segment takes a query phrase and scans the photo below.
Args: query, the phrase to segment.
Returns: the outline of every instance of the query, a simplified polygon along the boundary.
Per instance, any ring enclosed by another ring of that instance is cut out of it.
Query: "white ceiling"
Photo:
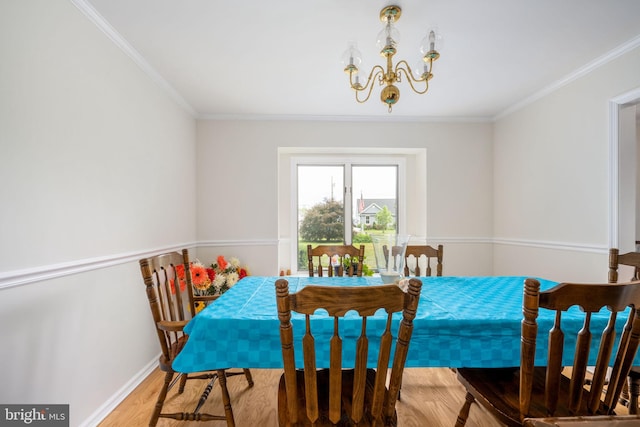
[[[312,116],[376,118],[380,120],[415,119],[491,119],[507,111],[593,66],[614,58],[616,54],[640,45],[640,0],[431,0],[390,2],[378,0],[228,0],[72,0],[84,11],[197,117],[274,116],[279,117]],[[396,59],[405,59],[412,66],[418,62],[419,46],[428,28],[436,26],[445,38],[441,56],[435,65],[429,91],[426,95],[413,94],[405,81],[398,85],[402,96],[390,115],[379,99],[378,87],[366,104],[357,104],[340,60],[349,40],[357,40],[367,69],[383,62],[376,49],[376,36],[382,27],[379,10],[388,3],[402,6],[402,15],[396,26],[401,36]]]

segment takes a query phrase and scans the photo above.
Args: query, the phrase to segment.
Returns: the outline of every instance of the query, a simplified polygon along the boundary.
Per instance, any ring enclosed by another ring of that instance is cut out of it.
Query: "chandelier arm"
[[[351,86],[355,91],[355,98],[358,103],[365,103],[370,97],[374,86],[374,82],[379,74],[384,74],[384,70],[380,65],[374,66],[369,75],[367,81],[365,85],[359,89],[355,88],[356,87]],[[363,92],[363,91],[367,92],[366,96],[363,100],[359,100],[358,93]]]
[[[405,60],[401,60],[396,64],[395,71],[399,81],[400,73],[404,73],[410,86],[415,93],[419,94],[423,94],[427,92],[429,87],[428,81],[429,80],[423,77],[418,79],[414,78],[410,67]],[[425,86],[424,90],[417,90],[413,83],[425,82]],[[429,71],[430,72],[432,63],[430,64]],[[404,63],[404,67],[400,66]]]

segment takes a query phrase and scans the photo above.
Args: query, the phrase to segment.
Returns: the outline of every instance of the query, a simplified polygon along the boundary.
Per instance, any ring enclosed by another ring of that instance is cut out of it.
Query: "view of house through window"
[[[371,236],[375,234],[397,234],[398,190],[398,166],[394,164],[388,165],[364,165],[346,163],[342,164],[297,165],[298,271],[304,271],[308,268],[307,245],[330,244],[342,244],[365,245],[365,263],[363,269],[364,274],[375,271],[376,265]],[[322,264],[328,265],[328,260]]]

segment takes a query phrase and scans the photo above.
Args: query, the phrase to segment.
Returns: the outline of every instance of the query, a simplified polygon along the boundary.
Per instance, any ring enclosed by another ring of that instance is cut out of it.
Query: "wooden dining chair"
[[[235,425],[229,394],[226,381],[228,377],[244,374],[250,387],[254,386],[251,373],[247,368],[240,372],[229,372],[221,368],[207,372],[187,373],[180,373],[173,371],[172,363],[189,339],[182,329],[195,314],[195,300],[192,286],[189,255],[187,250],[183,248],[182,253],[173,252],[142,259],[139,262],[154,323],[161,350],[159,361],[159,367],[166,375],[149,423],[150,427],[156,426],[159,418],[168,418],[187,421],[193,420],[200,421],[225,420],[229,427]],[[181,412],[163,413],[162,410],[168,393],[178,381],[179,383],[178,393],[183,394],[187,380],[204,380],[206,384],[194,410],[190,412]],[[200,412],[216,381],[219,382],[225,415],[217,415]]]
[[[458,379],[468,392],[455,426],[464,426],[468,417],[471,405],[475,400],[481,404],[501,422],[509,426],[522,426],[525,418],[607,415],[615,415],[614,410],[627,375],[637,351],[640,337],[640,318],[634,309],[628,311],[627,323],[620,337],[620,344],[615,352],[615,359],[610,359],[614,351],[615,329],[613,325],[617,318],[624,320],[626,308],[640,306],[640,281],[616,284],[582,284],[562,283],[549,290],[541,292],[538,280],[530,278],[525,280],[523,303],[523,316],[521,338],[521,362],[519,368],[457,368]],[[563,348],[564,338],[570,331],[562,331],[562,313],[575,306],[573,315],[583,316],[584,321],[582,330],[576,333],[576,345],[570,379],[563,374]],[[538,326],[537,318],[540,310],[551,310],[554,314],[553,328],[541,334],[548,338],[549,346],[545,366],[539,366],[535,361]],[[591,337],[600,332],[600,344],[591,385],[585,388],[585,381]],[[609,323],[603,331],[591,331],[590,321],[592,314],[604,308],[610,312]],[[608,366],[611,360],[615,360],[606,385]]]
[[[404,273],[404,277],[417,276],[432,276],[431,260],[435,258],[436,266],[436,276],[442,276],[443,268],[443,245],[438,245],[437,249],[429,245],[408,245],[405,250]],[[391,255],[395,259],[402,251],[402,246],[392,246]],[[385,244],[382,249],[385,259],[388,263],[389,249]],[[424,271],[420,268],[423,258],[425,265]]]
[[[640,280],[640,252],[631,252],[623,254],[619,254],[618,248],[610,248],[609,253],[609,264],[608,281],[611,283],[618,283],[619,272],[618,270],[621,265],[633,268],[630,279],[628,280]],[[638,404],[640,396],[640,367],[633,367],[630,369],[626,390],[623,390],[623,395],[627,394],[628,400],[627,406],[630,414],[638,414]]]
[[[361,277],[363,267],[365,246],[360,244],[359,248],[352,245],[319,245],[315,247],[311,245],[307,245],[309,277],[314,277],[317,271],[318,277],[323,277],[323,272],[326,268],[328,277],[339,276],[356,276]],[[332,265],[332,260],[337,259],[337,263]],[[314,264],[314,259],[318,262]],[[349,265],[345,269],[345,264]],[[324,267],[323,263],[327,264]]]
[[[397,416],[395,407],[412,331],[422,284],[421,280],[412,278],[406,294],[396,285],[348,287],[309,285],[290,295],[287,279],[276,280],[276,293],[284,369],[278,387],[278,414],[279,426],[397,426]],[[386,316],[380,324],[385,325],[379,334],[367,326],[367,320],[380,309],[384,309]],[[316,316],[333,316],[333,331],[317,331],[312,328]],[[303,367],[296,368],[294,349],[294,326],[304,328],[304,337],[300,331],[295,334],[302,349]],[[402,312],[396,339],[394,356],[391,360],[393,324],[392,314]],[[316,352],[326,354],[330,361],[330,368],[317,369]],[[343,359],[343,348],[355,349],[355,363]],[[302,313],[305,320],[292,326],[292,313]],[[367,366],[369,352],[378,358],[374,368]],[[369,340],[379,343],[379,347],[369,349]],[[392,365],[388,388],[386,382],[390,361]]]
[[[405,252],[404,273],[406,278],[411,275],[420,276],[432,276],[432,269],[431,265],[432,259],[436,262],[436,276],[442,276],[443,268],[443,245],[438,245],[437,249],[429,245],[408,245]],[[426,265],[423,272],[420,266],[423,255],[426,259]],[[413,270],[408,266],[413,265],[413,263],[415,259],[415,267]]]
[[[623,265],[634,268],[630,276],[629,280],[640,280],[640,252],[631,252],[623,254],[619,254],[619,250],[616,248],[611,248],[609,251],[609,266],[608,279],[609,283],[617,283],[619,276],[619,266]]]

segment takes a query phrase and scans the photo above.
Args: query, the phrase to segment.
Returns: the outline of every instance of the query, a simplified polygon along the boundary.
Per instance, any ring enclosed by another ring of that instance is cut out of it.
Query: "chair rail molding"
[[[82,259],[61,263],[34,267],[18,270],[0,272],[0,290],[8,288],[51,279],[72,275],[102,268],[114,266],[131,262],[137,262],[139,259],[167,252],[180,250],[183,248],[191,248],[195,247],[195,242],[189,242],[161,247],[153,249],[133,252],[114,254],[101,257]]]
[[[215,247],[238,246],[277,246],[279,241],[276,239],[256,239],[252,240],[202,240],[197,242],[196,247]]]
[[[542,241],[506,238],[494,238],[493,243],[497,245],[505,245],[529,247],[558,250],[579,252],[600,253],[608,253],[608,246],[604,245],[583,244],[564,242]]]
[[[608,246],[604,245],[598,245],[577,243],[545,241],[511,238],[474,237],[450,237],[444,236],[442,237],[426,237],[426,242],[431,245],[436,244],[457,244],[461,245],[468,244],[481,244],[506,245],[542,248],[547,249],[571,251],[597,253],[608,253]],[[279,238],[280,243],[290,242],[290,238]],[[417,240],[425,239],[425,236],[415,236]]]
[[[81,259],[62,263],[39,266],[18,270],[0,272],[0,290],[13,287],[81,273],[131,262],[136,262],[140,259],[166,252],[175,251],[185,248],[191,249],[199,247],[260,246],[271,246],[276,247],[289,239],[281,238],[279,239],[231,240],[205,240],[171,245],[152,249],[116,254],[100,257]],[[519,246],[569,251],[600,253],[607,253],[609,246],[559,242],[540,241],[521,239],[480,237],[428,237],[427,244],[493,244]]]

